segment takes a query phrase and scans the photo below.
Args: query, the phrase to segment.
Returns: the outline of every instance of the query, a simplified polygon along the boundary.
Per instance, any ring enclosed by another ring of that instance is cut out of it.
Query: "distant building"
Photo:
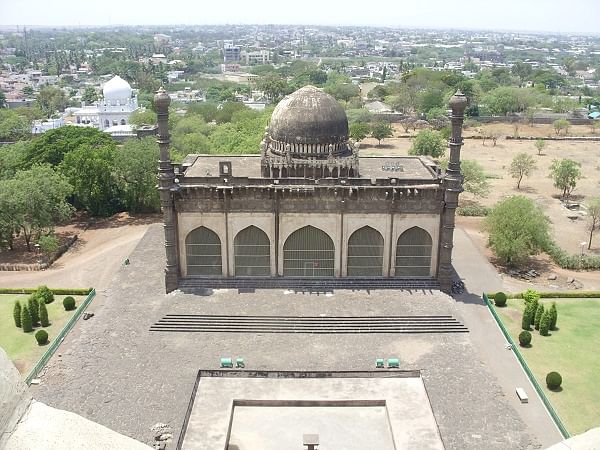
[[[267,50],[262,50],[258,51],[253,51],[247,52],[245,51],[241,53],[241,56],[246,65],[262,65],[266,64],[270,62],[270,52]]]
[[[241,47],[234,45],[232,41],[225,41],[223,47],[223,59],[224,63],[233,63],[241,61]]]

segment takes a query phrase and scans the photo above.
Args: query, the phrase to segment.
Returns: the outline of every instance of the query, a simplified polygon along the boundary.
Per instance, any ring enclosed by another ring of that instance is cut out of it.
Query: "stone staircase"
[[[330,334],[368,334],[383,333],[406,334],[441,333],[465,333],[469,330],[461,323],[450,315],[384,316],[336,317],[266,316],[242,316],[179,314],[168,314],[150,327],[150,331],[163,332],[211,332],[234,333],[255,333]]]
[[[215,278],[190,277],[180,279],[179,289],[186,293],[195,293],[209,289],[238,289],[242,290],[263,289],[286,289],[304,292],[308,291],[317,292],[331,291],[337,289],[360,290],[394,289],[403,290],[439,290],[440,286],[437,280],[433,278],[411,279],[379,277],[351,278],[289,278],[279,277],[227,278]]]

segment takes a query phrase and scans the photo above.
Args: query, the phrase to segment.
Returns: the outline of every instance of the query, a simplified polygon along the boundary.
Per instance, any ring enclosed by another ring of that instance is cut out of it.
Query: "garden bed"
[[[25,334],[21,328],[16,328],[13,318],[13,306],[18,299],[23,306],[27,301],[29,295],[7,294],[0,294],[0,328],[2,332],[0,336],[0,345],[6,352],[23,376],[27,375],[48,347],[49,344],[43,346],[38,345],[34,336],[35,332],[39,329],[45,329],[49,336],[49,343],[59,334],[67,322],[75,313],[77,309],[70,311],[65,311],[63,304],[64,295],[56,295],[53,302],[46,305],[50,322],[50,326],[44,328],[37,327],[31,332]],[[83,301],[86,296],[74,296],[78,307]]]
[[[538,382],[570,433],[577,434],[600,425],[600,391],[597,387],[600,368],[600,360],[597,356],[597,352],[600,347],[600,332],[597,326],[600,321],[600,298],[544,298],[539,301],[547,308],[556,301],[558,312],[557,330],[551,331],[549,336],[541,336],[538,331],[530,331],[533,337],[530,347],[519,349]],[[525,301],[521,299],[509,299],[506,307],[495,308],[514,341],[518,343],[518,336],[521,331],[521,319]],[[545,382],[546,374],[552,371],[558,371],[562,376],[563,382],[560,391],[552,391],[547,388]]]

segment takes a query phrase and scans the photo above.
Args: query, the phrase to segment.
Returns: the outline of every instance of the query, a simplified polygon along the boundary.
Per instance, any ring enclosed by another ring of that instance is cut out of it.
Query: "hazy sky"
[[[79,1],[69,0],[0,0],[0,25],[67,25],[72,26],[124,24],[128,25],[163,24],[268,24],[371,25],[376,26],[486,29],[600,33],[600,0],[594,0],[478,0],[378,0],[374,1],[356,0],[222,0],[119,0]]]

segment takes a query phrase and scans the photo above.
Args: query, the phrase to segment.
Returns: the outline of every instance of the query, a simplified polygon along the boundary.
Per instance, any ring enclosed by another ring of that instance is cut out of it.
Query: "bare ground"
[[[482,140],[466,139],[460,158],[476,160],[483,166],[488,176],[491,187],[490,194],[485,198],[476,198],[467,193],[461,195],[464,200],[475,200],[487,207],[508,196],[519,194],[530,198],[542,207],[551,220],[553,237],[562,248],[571,253],[580,253],[582,249],[581,243],[589,240],[584,207],[579,212],[566,209],[558,197],[559,191],[553,185],[552,180],[548,177],[550,165],[554,159],[568,158],[580,162],[583,178],[579,181],[572,200],[584,205],[589,197],[600,195],[600,142],[547,141],[542,155],[538,155],[533,141],[506,140],[503,136],[514,134],[514,128],[509,124],[492,124],[479,127],[502,136],[494,147],[489,140],[484,147]],[[540,255],[532,259],[531,264],[541,271],[543,275],[537,280],[547,289],[549,284],[560,285],[561,280],[550,282],[546,275],[554,273],[566,279],[572,277],[582,282],[584,289],[600,289],[600,271],[578,272],[559,269],[546,255]],[[361,142],[361,154],[366,155],[407,155],[411,145],[411,138],[390,138],[383,141],[381,146],[377,146],[377,141],[370,137]],[[522,151],[536,157],[537,169],[530,177],[523,180],[520,189],[516,189],[516,181],[508,173],[508,168],[514,156]],[[481,252],[494,262],[490,251],[486,247],[486,235],[480,230],[481,218],[470,218],[460,217],[457,224],[465,229],[477,244]],[[521,125],[518,132],[522,136],[555,136],[552,125],[537,125],[533,127]],[[591,131],[589,126],[572,126],[569,135],[590,135]],[[584,253],[600,255],[600,233],[594,240],[590,251],[585,244]],[[466,136],[480,134],[478,130],[469,128],[465,132]],[[396,134],[405,133],[401,126],[395,126]],[[518,287],[521,283],[531,288],[531,283],[524,283],[514,280]]]
[[[110,218],[99,220],[93,223],[85,230],[79,233],[79,239],[72,247],[47,270],[32,272],[0,272],[0,287],[33,287],[43,284],[53,287],[94,287],[98,290],[105,289],[118,268],[129,255],[144,234],[150,224],[160,222],[160,215],[133,217],[126,214],[120,214]]]

